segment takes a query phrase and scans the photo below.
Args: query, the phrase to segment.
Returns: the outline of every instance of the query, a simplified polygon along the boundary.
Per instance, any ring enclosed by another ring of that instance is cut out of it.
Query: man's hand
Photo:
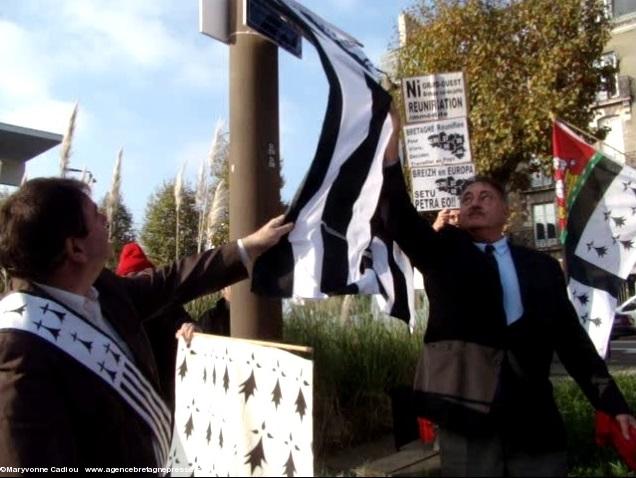
[[[399,139],[401,124],[399,114],[396,108],[392,104],[390,112],[390,116],[392,120],[393,127],[393,131],[391,135],[385,151],[384,160],[383,164],[385,168],[393,165],[399,162]]]
[[[246,237],[242,238],[243,245],[251,261],[253,261],[264,252],[278,242],[280,238],[291,231],[295,227],[293,223],[283,224],[284,219],[284,215],[272,219],[259,229]]]
[[[448,224],[455,226],[458,224],[459,213],[459,209],[450,209],[447,208],[440,210],[435,221],[432,226],[435,231],[438,231]]]
[[[184,341],[185,341],[187,346],[189,347],[193,337],[194,333],[200,331],[199,327],[195,324],[191,322],[187,322],[182,324],[181,328],[176,332],[175,336],[176,338],[183,337]]]
[[[625,414],[618,414],[615,418],[619,425],[623,436],[627,440],[631,440],[630,428],[636,428],[636,420],[633,415]]]

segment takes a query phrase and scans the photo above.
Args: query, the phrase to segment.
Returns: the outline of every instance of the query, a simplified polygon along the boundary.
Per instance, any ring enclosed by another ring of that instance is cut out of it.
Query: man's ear
[[[504,213],[507,221],[510,217],[510,213],[511,214],[510,208],[508,203],[505,203],[504,208]]]
[[[75,238],[67,238],[65,242],[65,248],[66,256],[70,261],[78,263],[82,263],[86,262],[86,255],[83,242],[81,239]]]

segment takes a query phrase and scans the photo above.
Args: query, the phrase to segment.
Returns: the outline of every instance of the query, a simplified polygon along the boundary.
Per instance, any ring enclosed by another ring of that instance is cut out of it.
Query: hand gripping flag
[[[555,176],[557,180],[557,200],[567,213],[562,218],[565,227],[562,231],[571,298],[582,324],[587,330],[601,356],[605,355],[613,321],[619,292],[636,261],[636,169],[616,163],[588,144],[563,123],[555,122],[553,138],[553,145],[555,160]]]
[[[252,290],[259,294],[277,297],[323,298],[331,295],[357,293],[382,293],[386,303],[385,311],[408,322],[413,322],[413,287],[409,284],[412,268],[396,244],[374,233],[370,224],[378,203],[382,182],[382,160],[392,128],[389,112],[391,97],[379,84],[379,73],[363,53],[357,41],[293,0],[272,0],[270,5],[292,22],[316,48],[329,83],[329,94],[326,114],[314,159],[286,214],[286,220],[295,222],[295,229],[256,261],[253,272]]]

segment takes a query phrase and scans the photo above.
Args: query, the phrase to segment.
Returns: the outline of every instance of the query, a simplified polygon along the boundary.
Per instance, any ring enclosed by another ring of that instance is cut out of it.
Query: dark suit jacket
[[[230,304],[223,296],[216,301],[215,306],[202,313],[198,320],[199,325],[203,333],[217,335],[230,336]]]
[[[90,371],[58,349],[26,331],[0,330],[0,466],[155,466],[151,431],[129,406],[108,386]],[[155,271],[153,275],[122,279],[105,269],[96,282],[102,312],[129,347],[138,368],[159,390],[159,382],[154,358],[140,318],[152,316],[155,311],[170,304],[183,303],[245,278],[248,274],[241,262],[236,242]],[[39,295],[47,295],[30,283],[16,281],[14,288]]]
[[[509,245],[518,277],[524,310],[522,318],[507,327],[498,273],[464,230],[449,226],[436,233],[417,213],[408,198],[399,165],[386,169],[383,196],[386,203],[383,213],[386,225],[406,254],[424,275],[430,310],[423,351],[415,381],[415,388],[421,413],[443,426],[465,434],[489,433],[495,430],[504,435],[506,443],[515,448],[540,451],[562,449],[565,445],[564,426],[555,404],[549,377],[554,351],[595,408],[601,409],[613,415],[629,411],[627,404],[578,319],[575,311],[567,296],[564,278],[558,262],[549,256],[526,248]]]
[[[159,381],[164,399],[171,410],[174,410],[175,400],[175,367],[178,345],[175,335],[182,325],[193,320],[181,304],[174,304],[154,314],[151,318],[144,319],[144,328],[152,348],[158,371]]]

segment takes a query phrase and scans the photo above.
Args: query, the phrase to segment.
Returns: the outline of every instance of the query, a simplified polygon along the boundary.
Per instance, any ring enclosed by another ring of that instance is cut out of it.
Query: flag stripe
[[[409,304],[409,293],[406,278],[401,266],[396,260],[395,255],[394,244],[392,241],[390,249],[393,252],[388,255],[389,261],[389,266],[393,280],[393,292],[394,302],[391,308],[390,315],[397,317],[409,317],[412,304]]]
[[[347,161],[341,166],[338,176],[331,185],[324,208],[322,233],[324,249],[324,256],[320,290],[327,293],[336,292],[345,288],[348,283],[355,282],[360,276],[350,277],[350,273],[356,270],[357,265],[352,269],[348,255],[349,243],[347,233],[353,222],[357,222],[358,230],[361,222],[367,233],[364,239],[367,245],[371,237],[370,224],[380,190],[379,184],[375,189],[375,198],[366,196],[362,199],[370,206],[364,211],[360,211],[359,201],[365,184],[371,179],[369,176],[381,133],[390,105],[390,96],[367,76],[366,83],[372,95],[372,113],[369,126],[369,131],[365,139]],[[358,212],[354,211],[354,206],[358,206]],[[365,250],[362,246],[360,253]]]
[[[595,169],[596,165],[604,159],[609,160],[600,153],[596,153],[590,160],[586,166],[582,174],[578,177],[576,182],[572,190],[568,195],[568,202],[567,204],[568,208],[572,208],[581,190],[589,177]],[[607,183],[605,190],[609,185]]]

